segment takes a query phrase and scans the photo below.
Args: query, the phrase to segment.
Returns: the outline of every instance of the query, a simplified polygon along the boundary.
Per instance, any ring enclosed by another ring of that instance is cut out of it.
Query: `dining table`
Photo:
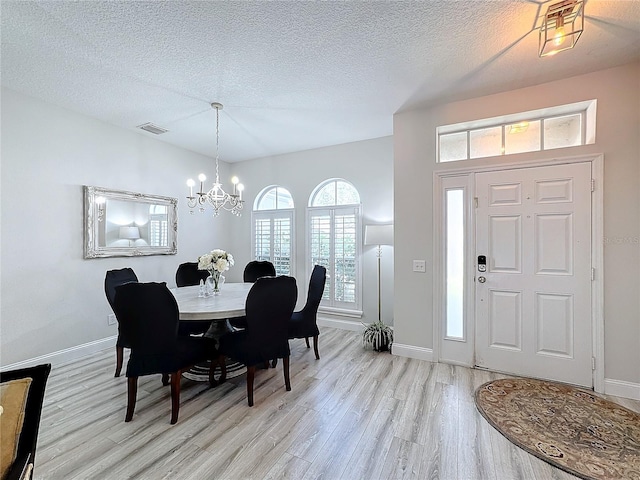
[[[206,296],[199,296],[200,292],[200,285],[180,287],[169,289],[176,299],[178,306],[180,320],[189,321],[214,321],[225,320],[231,318],[240,317],[245,315],[245,304],[249,291],[254,284],[252,283],[224,283],[218,294]]]
[[[176,300],[178,307],[180,321],[195,321],[210,322],[209,330],[203,335],[214,338],[218,338],[227,332],[235,330],[229,323],[228,319],[244,316],[246,299],[253,283],[224,283],[218,294],[205,296],[200,295],[201,290],[199,285],[174,288],[170,289]],[[184,372],[182,376],[195,381],[208,381],[209,364],[194,365],[188,372]],[[226,364],[227,378],[231,378],[243,374],[246,370],[245,366],[227,358]],[[217,379],[220,374],[218,366],[213,374]]]

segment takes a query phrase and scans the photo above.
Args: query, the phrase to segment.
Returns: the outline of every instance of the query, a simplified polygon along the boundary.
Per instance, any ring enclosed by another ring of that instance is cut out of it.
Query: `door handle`
[[[484,283],[486,282],[486,278],[483,276],[479,276],[478,278],[478,282],[480,283]]]

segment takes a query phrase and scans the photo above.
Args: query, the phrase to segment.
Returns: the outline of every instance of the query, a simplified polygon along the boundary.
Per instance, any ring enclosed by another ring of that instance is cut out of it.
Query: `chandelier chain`
[[[215,108],[216,112],[216,183],[219,183],[219,112],[220,108],[216,106]]]

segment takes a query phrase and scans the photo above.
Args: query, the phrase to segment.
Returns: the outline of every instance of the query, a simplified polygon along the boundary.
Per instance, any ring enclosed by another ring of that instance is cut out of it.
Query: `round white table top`
[[[207,321],[245,316],[245,303],[249,291],[254,284],[252,283],[224,283],[221,287],[220,294],[207,297],[199,297],[199,286],[182,287],[170,289],[178,304],[180,320],[200,320]]]

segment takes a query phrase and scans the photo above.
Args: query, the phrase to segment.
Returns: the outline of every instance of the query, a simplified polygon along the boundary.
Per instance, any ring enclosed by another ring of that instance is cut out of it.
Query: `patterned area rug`
[[[557,383],[528,379],[504,379],[486,383],[475,391],[476,406],[488,422],[514,444],[541,459],[563,470],[584,479],[627,479],[640,480],[640,414],[603,399],[590,392]]]

